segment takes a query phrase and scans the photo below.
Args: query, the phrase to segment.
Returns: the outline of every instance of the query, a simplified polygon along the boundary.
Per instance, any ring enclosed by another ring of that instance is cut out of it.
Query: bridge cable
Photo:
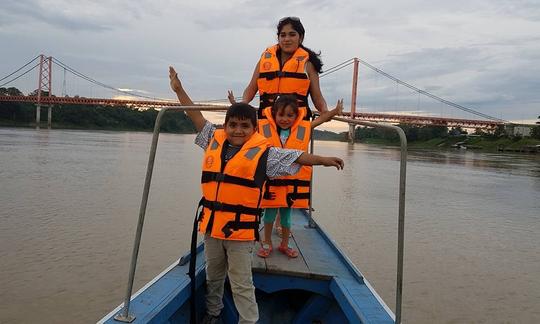
[[[30,64],[38,58],[40,57],[39,55],[35,57],[35,58],[28,62],[24,65],[15,71],[8,75],[0,79],[0,81],[2,81],[7,78],[21,70]]]
[[[31,68],[26,71],[22,74],[2,84],[0,84],[0,87],[2,87],[7,84],[11,82],[16,80],[25,75],[31,71],[39,65],[40,64],[39,62]]]
[[[354,59],[350,58],[352,59],[347,60],[332,67],[322,73],[321,72],[320,78],[324,77],[325,76],[338,71],[354,63]]]
[[[417,92],[448,105],[452,106],[463,111],[492,120],[505,123],[509,123],[509,121],[497,118],[474,110],[460,105],[444,99],[432,94],[428,92],[415,87],[399,79],[394,77],[387,73],[360,59],[357,60],[361,63],[369,68],[382,75]]]
[[[59,66],[79,77],[97,85],[114,91],[132,96],[144,98],[159,101],[172,101],[169,99],[165,99],[147,96],[121,90],[112,86],[105,84],[83,74],[63,63],[57,59],[53,57],[53,62]]]

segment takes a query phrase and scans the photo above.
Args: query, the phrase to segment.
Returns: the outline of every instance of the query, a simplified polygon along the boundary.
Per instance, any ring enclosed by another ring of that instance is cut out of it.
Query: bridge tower
[[[350,116],[353,120],[355,117],[356,107],[357,89],[358,73],[359,59],[355,57],[354,60],[354,66],[352,83],[352,87],[351,108],[350,110],[351,112]],[[348,134],[350,143],[354,143],[355,131],[355,125],[351,123],[350,125],[349,123],[349,132]]]
[[[45,57],[42,53],[40,56],[39,72],[38,83],[38,89],[36,107],[36,129],[40,128],[41,101],[42,95],[42,91],[46,91],[49,98],[52,94],[52,57]],[[48,120],[47,125],[49,129],[51,128],[52,116],[52,107],[50,103],[48,106]]]

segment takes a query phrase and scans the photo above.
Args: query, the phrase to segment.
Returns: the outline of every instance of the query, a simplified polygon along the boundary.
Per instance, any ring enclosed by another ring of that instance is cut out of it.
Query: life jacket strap
[[[267,80],[272,80],[276,78],[287,78],[304,79],[308,79],[308,77],[306,73],[291,72],[283,71],[274,71],[272,72],[265,72],[259,73],[259,79],[264,78]]]
[[[216,182],[222,182],[234,184],[246,187],[253,188],[257,188],[259,187],[255,181],[243,178],[233,176],[218,172],[204,171],[203,170],[201,178],[201,183]]]
[[[309,180],[289,179],[271,179],[266,181],[269,186],[287,186],[304,187],[308,187],[310,186],[310,182]]]
[[[259,231],[258,231],[260,223],[260,219],[258,216],[256,221],[249,222],[245,221],[240,221],[236,220],[227,222],[223,227],[222,230],[226,238],[230,237],[234,231],[242,229],[250,229],[254,230],[254,236],[256,241],[259,241]]]
[[[200,204],[205,207],[213,211],[217,211],[232,212],[241,214],[245,214],[257,216],[260,216],[262,212],[262,208],[253,208],[240,205],[234,205],[220,202],[216,201],[211,201],[207,200],[203,197],[201,200]]]

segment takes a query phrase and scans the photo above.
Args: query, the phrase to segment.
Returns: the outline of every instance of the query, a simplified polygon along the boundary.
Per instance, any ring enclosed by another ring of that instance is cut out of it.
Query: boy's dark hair
[[[285,108],[288,106],[290,106],[295,114],[298,115],[298,103],[295,95],[279,95],[274,102],[274,103],[271,109],[271,113],[275,121],[275,119],[277,114],[280,110]]]
[[[257,113],[255,108],[248,104],[244,103],[236,103],[231,105],[228,109],[226,113],[225,120],[225,125],[230,118],[237,118],[241,120],[249,119],[254,127],[258,126],[257,125]]]
[[[313,65],[317,73],[322,73],[322,69],[323,63],[320,57],[321,52],[317,53],[309,48],[308,48],[303,45],[303,41],[305,34],[305,30],[299,18],[297,17],[283,17],[278,23],[277,28],[277,32],[278,38],[281,31],[285,25],[290,24],[295,31],[301,36],[302,40],[299,46],[309,53],[309,60]]]

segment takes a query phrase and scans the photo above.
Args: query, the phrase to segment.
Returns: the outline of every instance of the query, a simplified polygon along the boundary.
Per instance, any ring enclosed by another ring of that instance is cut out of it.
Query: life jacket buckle
[[[217,173],[216,175],[215,173],[215,181],[218,182],[222,182],[225,178],[225,174],[221,173]]]
[[[229,237],[232,235],[232,231],[229,224],[226,224],[222,229],[222,231],[227,239]]]
[[[216,202],[212,202],[212,210],[215,211],[220,211],[224,209],[224,207],[223,203],[215,201]]]

